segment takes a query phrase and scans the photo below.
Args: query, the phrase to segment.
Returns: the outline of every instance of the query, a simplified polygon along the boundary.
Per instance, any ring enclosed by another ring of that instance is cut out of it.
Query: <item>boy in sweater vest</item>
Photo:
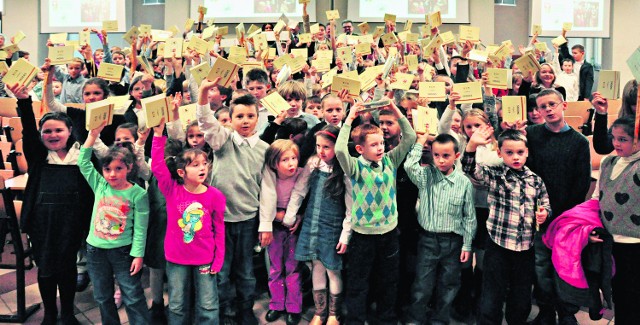
[[[377,305],[377,318],[380,324],[397,324],[396,306],[399,258],[399,246],[397,230],[396,173],[397,167],[405,157],[416,138],[416,134],[408,121],[392,101],[389,108],[398,119],[403,136],[399,145],[387,153],[384,152],[383,132],[377,126],[369,124],[360,125],[353,130],[352,138],[361,157],[355,158],[350,156],[347,145],[351,131],[351,125],[359,111],[364,108],[361,102],[353,106],[340,132],[335,147],[336,157],[346,175],[350,176],[352,183],[353,204],[351,218],[353,232],[347,257],[349,285],[346,290],[346,302],[349,311],[346,323],[351,324],[364,324],[367,318],[367,297],[371,275],[375,278],[373,291]]]
[[[239,314],[238,323],[243,324],[258,324],[253,312],[255,284],[252,259],[254,246],[257,240],[257,215],[259,207],[259,200],[261,173],[268,144],[259,139],[255,131],[258,118],[258,111],[255,96],[245,95],[235,99],[230,112],[232,129],[225,128],[218,122],[209,106],[208,97],[209,91],[217,86],[219,78],[213,81],[203,80],[199,90],[196,115],[200,129],[204,134],[206,141],[214,151],[215,159],[213,164],[211,185],[223,192],[228,199],[224,217],[225,223],[225,257],[223,266],[218,278],[221,323],[227,324],[232,317],[233,297],[236,297]],[[230,281],[233,272],[234,285]],[[231,290],[235,286],[235,293]]]

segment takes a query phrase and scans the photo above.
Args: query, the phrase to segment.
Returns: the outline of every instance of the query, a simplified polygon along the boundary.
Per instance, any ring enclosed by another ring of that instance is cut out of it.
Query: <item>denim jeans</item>
[[[397,295],[399,264],[399,250],[398,231],[395,229],[387,233],[380,235],[365,235],[353,232],[350,242],[349,252],[347,256],[347,268],[346,302],[348,310],[346,324],[364,324],[367,318],[367,295],[371,289],[377,308],[378,324],[397,324],[398,319],[395,312]],[[374,281],[374,288],[369,288],[371,276]]]
[[[486,242],[483,268],[483,279],[482,296],[480,304],[480,315],[477,321],[477,325],[500,325],[503,321],[503,305],[506,301],[505,317],[508,324],[525,324],[531,308],[531,290],[534,274],[534,248],[524,251],[511,251],[496,244],[491,239]]]
[[[463,238],[459,235],[451,233],[437,233],[429,232],[422,230],[419,236],[416,272],[416,277],[411,290],[411,306],[409,310],[409,316],[410,322],[425,323],[431,308],[428,305],[433,295],[437,292],[435,314],[431,317],[433,321],[439,321],[448,325],[451,306],[460,286],[461,276],[460,278],[462,264],[460,260]]]
[[[113,296],[114,296],[114,275],[118,282],[130,324],[134,325],[141,324],[149,324],[150,319],[147,307],[146,300],[141,282],[142,271],[132,276],[130,274],[130,269],[133,258],[130,254],[131,246],[127,246],[110,249],[104,249],[95,247],[87,243],[87,263],[88,269],[93,285],[93,292],[94,298],[98,304],[101,314],[102,325],[116,325],[121,324]]]
[[[199,266],[181,265],[167,262],[166,267],[166,273],[168,278],[169,300],[169,317],[168,319],[170,324],[191,324],[189,298],[192,285],[195,289],[195,324],[219,324],[219,312],[217,282],[217,275],[207,273],[202,275],[199,270]]]
[[[240,222],[225,222],[225,252],[224,263],[218,277],[218,285],[221,314],[230,315],[233,304],[234,297],[236,298],[238,307],[242,310],[251,309],[253,308],[256,281],[253,271],[253,248],[257,243],[257,219],[252,219]],[[234,283],[230,282],[233,277]]]

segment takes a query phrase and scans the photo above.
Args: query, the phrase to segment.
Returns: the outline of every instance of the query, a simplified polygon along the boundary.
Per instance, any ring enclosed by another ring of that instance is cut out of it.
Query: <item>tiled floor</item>
[[[84,292],[78,293],[76,297],[76,316],[81,324],[100,324],[100,313],[92,296],[92,288],[91,286]],[[15,273],[11,270],[0,270],[0,314],[15,313],[16,309],[15,280]],[[27,271],[26,282],[26,296],[27,306],[41,302],[36,281],[36,274],[37,270],[35,268]],[[266,324],[264,317],[268,308],[269,296],[262,288],[262,292],[254,307],[254,311],[256,315],[260,320],[262,324]],[[611,311],[607,311],[604,319],[596,322],[590,320],[587,312],[581,311],[576,315],[580,324],[584,325],[589,324],[595,324],[600,325],[613,324]],[[40,324],[44,314],[42,307],[38,311],[27,320],[26,324]],[[305,308],[303,320],[300,324],[307,324],[313,315],[313,307]],[[151,297],[148,286],[148,278],[146,274],[143,277],[143,285],[147,297]],[[127,316],[124,307],[119,310],[120,318],[123,324],[127,324]],[[537,312],[535,305],[529,318],[533,318]],[[283,325],[286,323],[281,319],[271,324]],[[462,325],[465,323],[452,322],[453,325]],[[165,302],[168,300],[165,292]],[[150,306],[151,302],[149,299],[148,303]]]

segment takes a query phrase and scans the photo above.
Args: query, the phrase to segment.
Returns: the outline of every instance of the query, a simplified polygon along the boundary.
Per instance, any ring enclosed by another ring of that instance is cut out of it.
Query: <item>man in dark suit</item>
[[[574,65],[574,69],[579,70],[579,101],[585,100],[589,100],[591,95],[592,89],[594,82],[594,73],[593,66],[588,62],[584,58],[585,54],[583,45],[574,45],[571,49],[571,54],[575,61]]]

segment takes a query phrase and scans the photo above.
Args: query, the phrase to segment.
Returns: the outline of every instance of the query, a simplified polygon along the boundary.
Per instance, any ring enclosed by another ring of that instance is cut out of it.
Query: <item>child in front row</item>
[[[266,153],[260,193],[260,224],[258,229],[260,242],[263,247],[268,246],[268,254],[270,263],[269,278],[269,290],[271,294],[271,299],[265,319],[269,322],[275,322],[281,315],[286,314],[286,324],[298,324],[301,318],[302,304],[302,298],[299,267],[299,263],[295,258],[295,249],[298,237],[297,230],[300,220],[293,225],[288,226],[283,223],[284,215],[292,194],[293,189],[302,173],[302,168],[298,167],[299,155],[299,148],[293,141],[281,139],[273,142]]]
[[[210,90],[218,84],[219,78],[213,81],[204,80],[199,89],[197,109],[196,115],[200,129],[204,134],[205,140],[213,150],[216,163],[213,167],[211,184],[220,190],[227,196],[227,206],[225,212],[225,259],[218,277],[221,323],[232,321],[233,316],[232,309],[233,297],[236,296],[240,323],[249,325],[257,323],[253,310],[255,287],[256,280],[253,271],[253,250],[257,237],[257,216],[260,204],[259,200],[261,173],[268,145],[260,139],[256,131],[258,119],[258,110],[256,98],[250,94],[236,98],[230,111],[231,119],[231,129],[222,126],[214,116],[214,112],[210,108],[207,98]],[[235,287],[235,293],[230,292]],[[235,285],[231,284],[232,278]]]
[[[416,276],[411,292],[412,296],[407,323],[424,324],[430,309],[428,305],[433,294],[437,291],[437,308],[431,318],[432,323],[448,324],[452,303],[460,287],[462,263],[466,263],[471,258],[472,242],[476,229],[476,218],[473,200],[473,187],[471,181],[459,170],[455,170],[455,163],[460,155],[457,141],[451,134],[439,134],[432,143],[433,163],[424,167],[420,165],[422,150],[429,134],[420,134],[416,143],[410,152],[404,165],[410,179],[419,188],[420,202],[420,210],[418,214],[418,221],[421,227],[418,244]]]
[[[154,135],[152,147],[152,170],[160,189],[167,201],[167,228],[164,247],[167,264],[166,271],[168,280],[169,298],[169,324],[187,324],[191,322],[189,300],[192,282],[195,289],[195,323],[202,324],[208,323],[215,324],[219,323],[217,281],[217,273],[221,270],[225,252],[224,213],[226,198],[218,189],[204,184],[209,171],[207,153],[197,148],[186,149],[174,157],[164,158],[164,150],[167,138],[162,136],[165,124],[153,128]],[[173,178],[169,168],[169,164],[175,171]]]
[[[345,174],[351,177],[353,201],[351,216],[353,233],[350,242],[350,251],[347,257],[348,269],[348,284],[346,294],[346,302],[348,309],[347,324],[364,324],[367,316],[367,295],[370,289],[374,293],[377,306],[377,318],[382,323],[397,323],[396,305],[399,264],[399,242],[396,228],[398,220],[396,197],[396,169],[405,157],[411,146],[416,141],[416,134],[407,119],[393,103],[387,108],[392,111],[398,120],[403,134],[400,145],[385,154],[383,133],[376,125],[362,124],[355,128],[352,135],[356,150],[361,156],[357,158],[351,157],[348,150],[348,142],[352,124],[358,113],[364,107],[361,102],[353,106],[340,132],[335,146],[336,156]],[[374,288],[368,288],[371,276],[376,279]]]
[[[522,132],[515,130],[505,130],[498,138],[498,154],[505,163],[498,166],[485,166],[476,164],[476,149],[491,142],[493,130],[490,126],[482,126],[474,132],[468,142],[462,163],[464,172],[489,187],[488,199],[489,215],[487,222],[488,240],[485,247],[482,294],[478,324],[501,324],[503,319],[503,304],[506,300],[506,321],[510,324],[525,324],[528,317],[531,305],[531,290],[534,272],[534,258],[533,241],[536,224],[542,224],[551,213],[547,190],[541,178],[525,166],[528,155],[527,138]]]
[[[149,209],[147,194],[145,190],[129,180],[130,175],[135,175],[135,155],[128,149],[113,145],[106,156],[101,159],[102,175],[98,173],[91,162],[92,147],[105,125],[90,131],[78,157],[78,165],[81,172],[96,195],[87,243],[87,263],[90,276],[94,284],[93,295],[99,306],[103,324],[121,324],[114,299],[114,275],[120,287],[130,324],[148,324],[150,320],[145,297],[141,283],[141,273],[146,240]]]

